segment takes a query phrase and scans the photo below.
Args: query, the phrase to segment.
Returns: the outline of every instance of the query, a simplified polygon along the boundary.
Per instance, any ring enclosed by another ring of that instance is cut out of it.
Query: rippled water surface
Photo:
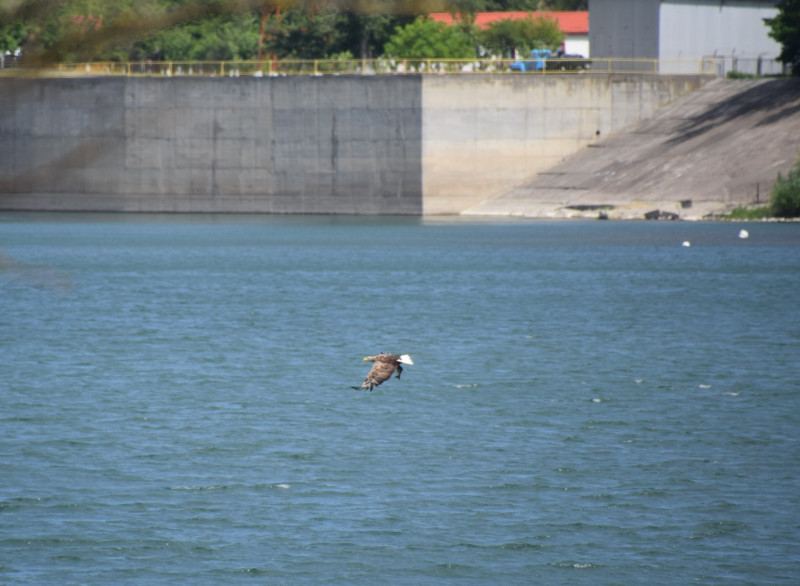
[[[390,218],[0,214],[0,584],[220,584],[255,578],[256,583],[485,584],[798,583],[800,575],[800,224],[751,224],[745,240],[737,224],[426,220]],[[382,351],[410,353],[416,364],[371,393],[354,390],[370,366],[360,358]]]

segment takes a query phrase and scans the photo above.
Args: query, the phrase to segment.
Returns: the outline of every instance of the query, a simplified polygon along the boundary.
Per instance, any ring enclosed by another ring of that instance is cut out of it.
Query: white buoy
[[[690,241],[686,240],[688,241],[683,241],[682,246],[685,247],[690,247],[691,245]]]
[[[747,230],[743,229],[739,232],[738,236],[740,239],[744,239],[749,238],[749,233]]]

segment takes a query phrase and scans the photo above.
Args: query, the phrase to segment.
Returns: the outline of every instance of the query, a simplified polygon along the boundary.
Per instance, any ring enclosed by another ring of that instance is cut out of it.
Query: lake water
[[[209,584],[232,583],[449,584],[765,584],[800,583],[800,224],[669,223],[324,217],[0,214],[0,584]],[[361,358],[381,351],[411,354],[416,364],[372,392],[355,391],[371,365]]]

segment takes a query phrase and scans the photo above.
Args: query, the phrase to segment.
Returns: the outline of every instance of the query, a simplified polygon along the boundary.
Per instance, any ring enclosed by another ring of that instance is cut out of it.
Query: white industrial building
[[[662,72],[680,71],[679,60],[693,60],[710,57],[718,58],[717,73],[722,74],[735,70],[744,73],[774,74],[782,72],[782,63],[775,61],[781,50],[780,45],[768,36],[769,29],[765,22],[777,15],[776,0],[589,0],[590,26],[589,38],[592,58],[618,58],[660,59]]]

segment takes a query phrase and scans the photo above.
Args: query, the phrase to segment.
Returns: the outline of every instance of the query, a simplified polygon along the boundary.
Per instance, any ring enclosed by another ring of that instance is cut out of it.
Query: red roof
[[[491,23],[502,20],[510,19],[514,20],[532,17],[534,19],[540,17],[556,20],[560,28],[565,34],[578,35],[588,35],[589,29],[589,11],[518,11],[520,12],[481,12],[476,14],[475,23],[479,28],[484,29]],[[454,23],[451,13],[430,13],[430,18],[438,22],[442,22],[448,25]]]

